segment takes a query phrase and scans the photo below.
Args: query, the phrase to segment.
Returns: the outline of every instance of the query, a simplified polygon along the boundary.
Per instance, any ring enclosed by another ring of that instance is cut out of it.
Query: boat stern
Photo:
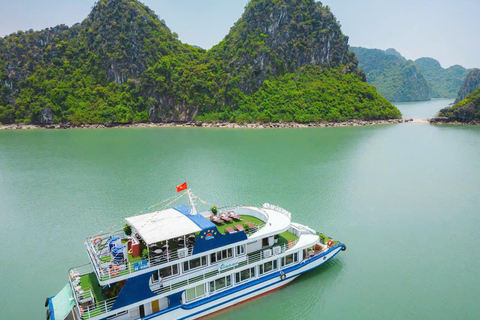
[[[75,302],[71,288],[70,284],[67,283],[65,287],[56,295],[48,298],[44,306],[48,308],[46,312],[46,320],[74,320],[74,316],[73,314],[74,310]]]

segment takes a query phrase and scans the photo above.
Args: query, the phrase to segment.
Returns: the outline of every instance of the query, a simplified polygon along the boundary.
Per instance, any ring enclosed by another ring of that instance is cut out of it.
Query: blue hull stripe
[[[280,272],[275,272],[271,274],[237,287],[233,288],[194,303],[188,305],[176,306],[156,313],[143,318],[145,320],[151,319],[179,308],[188,309],[192,309],[197,308],[203,305],[248,288],[269,280],[273,278],[279,277]],[[269,287],[283,281],[282,279],[274,283],[254,290],[235,297],[229,300],[207,308],[191,314],[185,317],[179,319],[179,320],[186,319],[212,309],[224,304]],[[286,273],[294,271],[303,267],[327,255],[338,248],[343,248],[344,244],[339,244],[328,251],[304,263],[299,264],[283,270],[282,271]],[[301,272],[296,276],[298,276],[315,268],[315,267],[308,269]],[[327,261],[334,257],[339,251],[330,257]]]

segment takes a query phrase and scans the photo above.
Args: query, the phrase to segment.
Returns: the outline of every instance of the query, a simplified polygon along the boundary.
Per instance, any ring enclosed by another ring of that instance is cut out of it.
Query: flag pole
[[[191,215],[196,215],[197,213],[197,211],[191,194],[190,189],[187,189],[187,195],[188,193],[190,203],[192,208]]]

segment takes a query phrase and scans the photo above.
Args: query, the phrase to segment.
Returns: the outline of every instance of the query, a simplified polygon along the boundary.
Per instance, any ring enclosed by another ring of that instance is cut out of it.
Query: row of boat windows
[[[229,288],[233,286],[232,275],[235,280],[235,283],[241,283],[255,277],[257,268],[252,266],[251,268],[243,270],[234,274],[208,282],[208,292],[212,294]],[[187,289],[185,294],[186,302],[190,302],[206,295],[207,292],[206,283]],[[278,269],[278,260],[274,260],[258,265],[258,275],[260,276],[274,271]],[[291,264],[298,262],[298,253],[293,253],[280,259],[280,263],[281,267],[285,267]]]
[[[152,280],[154,283],[159,281],[160,279],[164,279],[179,274],[179,266],[180,265],[176,264],[165,268],[159,269],[159,271],[154,273],[152,277]],[[196,258],[186,261],[182,264],[183,272],[188,272],[193,270],[207,265],[207,260],[208,256],[207,255],[200,257]],[[234,249],[231,248],[223,250],[210,254],[210,262],[211,264],[219,262],[223,260],[228,259],[233,257]],[[245,255],[245,245],[235,247],[236,256]]]

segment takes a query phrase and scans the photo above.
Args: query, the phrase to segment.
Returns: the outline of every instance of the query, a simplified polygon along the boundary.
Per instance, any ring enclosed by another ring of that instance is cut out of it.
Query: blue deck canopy
[[[187,217],[199,227],[202,231],[212,229],[217,227],[208,219],[201,214],[191,215],[191,209],[189,206],[185,205],[182,205],[172,208],[183,214]]]

